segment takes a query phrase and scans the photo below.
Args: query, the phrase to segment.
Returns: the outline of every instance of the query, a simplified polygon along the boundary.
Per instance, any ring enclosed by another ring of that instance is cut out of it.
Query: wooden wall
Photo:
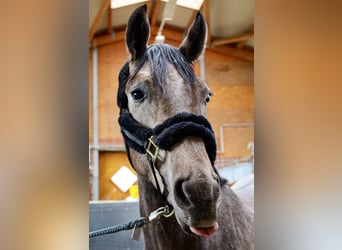
[[[205,57],[206,67],[206,79],[214,94],[208,106],[208,118],[212,125],[217,139],[218,149],[220,149],[219,129],[222,124],[239,123],[254,123],[254,66],[253,61],[249,58],[242,59],[231,55],[231,50],[223,46],[220,48],[210,49],[206,49]],[[119,111],[116,102],[116,94],[118,83],[117,78],[119,70],[128,57],[123,39],[98,47],[98,80],[99,86],[98,90],[99,98],[99,140],[101,145],[122,145],[123,142],[117,120]],[[249,141],[254,141],[254,128],[224,128],[224,141],[225,151],[218,154],[218,158],[242,157],[250,155],[250,151],[246,148]],[[119,165],[129,165],[125,154],[105,152],[100,153],[100,199],[113,199],[112,189],[114,184],[111,183],[110,178],[115,172]],[[92,144],[93,132],[92,113],[92,49],[89,49],[89,143]],[[165,41],[168,43],[176,46],[180,43],[177,39]],[[199,66],[195,64],[195,71],[199,74]],[[128,194],[117,194],[121,197],[114,198],[122,198]],[[181,37],[181,33],[174,37]]]

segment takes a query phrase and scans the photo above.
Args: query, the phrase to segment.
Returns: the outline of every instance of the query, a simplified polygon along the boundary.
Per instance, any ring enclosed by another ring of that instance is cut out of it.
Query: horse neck
[[[144,177],[140,175],[138,175],[139,195],[140,212],[142,216],[148,217],[149,214],[153,211],[160,207],[164,206],[168,204],[166,198],[161,195],[149,180],[148,180]]]

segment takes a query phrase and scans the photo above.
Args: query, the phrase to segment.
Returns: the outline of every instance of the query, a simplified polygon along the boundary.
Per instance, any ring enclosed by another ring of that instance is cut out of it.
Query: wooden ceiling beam
[[[92,43],[89,44],[89,48],[92,48],[96,46],[98,47],[113,43],[117,42],[121,42],[124,41],[125,37],[125,29],[121,29],[116,31],[115,32],[115,36],[113,36],[110,34],[100,36],[93,39]]]
[[[239,50],[240,49],[246,44],[248,40],[243,41],[239,42],[236,46]],[[250,26],[249,31],[250,33],[254,32],[254,23]]]
[[[147,1],[146,6],[147,4],[147,13],[146,13],[148,18],[150,18],[151,13],[152,9],[152,1]]]
[[[97,14],[93,22],[89,31],[89,43],[91,43],[93,39],[97,29],[102,19],[108,8],[110,8],[110,0],[103,0],[103,1]]]
[[[117,42],[121,42],[125,40],[125,32],[126,26],[121,26],[123,27],[117,28],[115,30],[114,36],[106,34],[100,36],[96,36],[93,40],[89,45],[89,49],[95,46],[101,46]],[[179,44],[183,41],[182,29],[177,27],[166,25],[165,26],[163,32],[166,38],[166,41],[175,43]],[[154,42],[154,38],[157,34],[157,30],[151,32],[150,40],[149,44]]]
[[[158,2],[155,2],[154,8],[151,19],[151,30],[153,30],[153,32],[156,26],[157,20],[157,19],[160,7],[160,1],[156,1]]]
[[[211,42],[211,46],[213,47],[221,45],[229,44],[238,42],[247,41],[254,38],[254,32],[249,32],[247,33],[239,36],[233,37],[220,39],[216,39]]]

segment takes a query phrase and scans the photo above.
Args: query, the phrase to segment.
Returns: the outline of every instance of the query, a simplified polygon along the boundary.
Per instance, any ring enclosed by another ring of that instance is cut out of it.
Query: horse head
[[[206,83],[197,78],[191,65],[200,56],[203,51],[206,41],[207,26],[203,16],[198,13],[185,38],[178,48],[164,44],[147,45],[150,34],[150,27],[146,13],[146,5],[136,9],[129,18],[126,33],[126,44],[130,57],[121,70],[119,77],[118,104],[121,111],[119,120],[132,163],[138,174],[149,180],[165,197],[168,203],[174,208],[176,218],[183,231],[201,236],[209,236],[218,229],[217,217],[221,191],[220,186],[221,180],[213,164],[216,156],[216,149],[215,138],[209,123],[206,119],[206,106],[210,99],[211,93]],[[159,146],[151,171],[150,163],[143,150],[151,143]],[[150,139],[153,134],[155,142]],[[149,136],[149,142],[145,140]]]

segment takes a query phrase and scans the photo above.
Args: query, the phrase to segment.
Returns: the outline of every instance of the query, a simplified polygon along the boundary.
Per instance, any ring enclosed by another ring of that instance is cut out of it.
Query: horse
[[[216,156],[216,143],[214,133],[209,122],[206,118],[206,108],[212,94],[208,86],[195,75],[193,64],[204,51],[207,34],[207,26],[202,14],[198,12],[184,39],[178,48],[165,44],[157,44],[147,45],[150,34],[150,26],[146,12],[147,8],[144,4],[133,11],[127,23],[125,42],[130,56],[121,69],[118,78],[117,103],[120,109],[119,122],[126,147],[128,157],[138,176],[140,215],[146,217],[153,211],[166,205],[173,211],[166,216],[158,216],[158,220],[154,220],[143,228],[146,249],[152,250],[211,249],[254,249],[254,228],[253,224],[254,212],[227,184],[226,180],[220,177],[214,164]]]

